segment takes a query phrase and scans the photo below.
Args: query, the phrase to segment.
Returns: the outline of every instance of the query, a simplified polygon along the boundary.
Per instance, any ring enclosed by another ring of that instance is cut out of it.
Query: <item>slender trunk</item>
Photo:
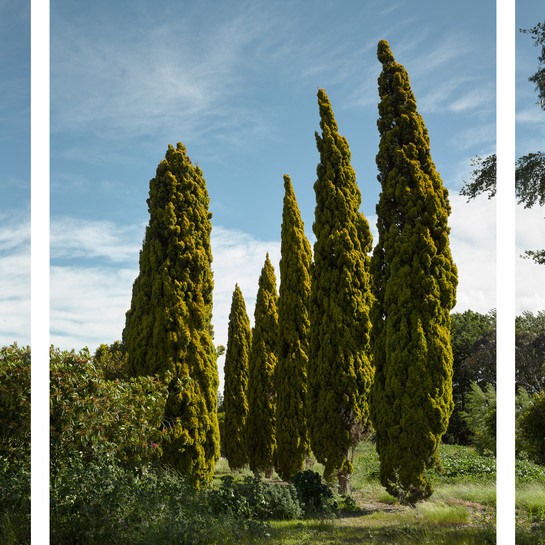
[[[338,473],[339,493],[342,495],[349,495],[350,493],[350,474],[345,472],[340,472]]]

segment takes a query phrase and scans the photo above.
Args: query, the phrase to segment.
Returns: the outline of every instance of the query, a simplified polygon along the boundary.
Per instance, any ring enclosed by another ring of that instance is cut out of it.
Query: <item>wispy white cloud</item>
[[[126,22],[104,20],[101,25],[71,26],[67,23],[58,26],[53,37],[52,48],[53,59],[52,66],[52,131],[75,130],[101,132],[102,138],[149,134],[166,126],[180,126],[186,132],[199,133],[214,132],[217,123],[227,120],[234,123],[238,122],[238,112],[244,107],[232,100],[235,91],[240,92],[238,76],[242,61],[239,52],[255,38],[267,23],[255,10],[242,11],[219,24],[212,23],[207,30],[207,38],[191,42],[189,36],[196,37],[190,28],[191,21],[178,13],[173,14],[173,19],[151,26],[131,26]]]
[[[0,278],[2,278],[2,289],[0,293],[0,343],[6,346],[16,341],[21,345],[30,345],[30,227],[29,216],[25,213],[14,212],[13,217],[0,217],[1,226],[0,233]]]
[[[138,273],[137,269],[73,266],[51,266],[51,344],[64,349],[80,349],[86,346],[92,351],[102,343],[110,343],[121,338],[126,312],[130,305],[132,284]]]
[[[463,151],[470,151],[473,156],[476,150],[479,150],[485,148],[490,148],[491,145],[495,145],[495,123],[482,123],[470,128],[461,130],[452,137],[452,141],[456,148]]]
[[[119,262],[132,261],[138,254],[144,234],[145,225],[126,225],[120,226],[106,220],[98,221],[85,220],[66,216],[64,217],[55,217],[51,222],[51,258],[102,258],[112,262]]]
[[[450,233],[450,243],[453,259],[458,269],[458,277],[457,304],[454,311],[459,312],[469,309],[479,312],[484,313],[496,307],[496,291],[495,287],[496,271],[496,210],[495,201],[482,197],[466,203],[466,198],[459,195],[451,195],[449,199],[451,204],[452,211],[449,219]]]
[[[520,258],[520,255],[526,250],[538,250],[545,249],[545,238],[543,234],[545,230],[545,208],[537,206],[527,210],[521,205],[517,205],[516,214],[516,233],[515,237],[516,249],[516,311],[518,315],[526,310],[533,312],[542,311],[545,307],[545,266],[535,264],[532,260]]]
[[[100,343],[110,343],[121,338],[126,312],[130,306],[132,285],[138,273],[137,259],[140,247],[137,243],[143,236],[144,226],[135,225],[122,229],[110,222],[98,221],[94,222],[65,217],[60,221],[54,220],[51,237],[53,265],[51,269],[51,343],[64,349],[80,349],[87,345],[93,351]],[[268,252],[279,282],[280,241],[261,241],[250,234],[217,226],[213,228],[211,240],[213,253],[214,293],[213,323],[215,332],[215,343],[226,345],[228,321],[233,290],[237,282],[245,298],[248,314],[252,323],[259,276]],[[81,257],[89,259],[99,258],[96,265],[81,261]],[[218,363],[222,377],[223,358]],[[61,257],[64,264],[55,263]],[[111,266],[99,263],[110,262]]]

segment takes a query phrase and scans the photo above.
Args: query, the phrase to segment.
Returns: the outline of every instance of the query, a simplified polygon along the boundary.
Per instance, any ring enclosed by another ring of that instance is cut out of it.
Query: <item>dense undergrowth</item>
[[[379,458],[371,441],[362,442],[355,451],[351,496],[339,496],[333,487],[322,481],[323,467],[316,463],[287,483],[278,480],[259,480],[248,469],[231,473],[224,458],[217,463],[213,485],[197,492],[177,473],[160,465],[160,435],[155,434],[152,420],[160,414],[150,404],[149,392],[155,388],[153,380],[125,381],[119,378],[105,379],[103,371],[91,359],[88,353],[68,353],[52,350],[52,390],[51,543],[56,544],[198,544],[264,543],[277,544],[400,543],[472,544],[495,543],[496,468],[494,456],[479,455],[474,448],[452,445],[440,445],[440,463],[429,475],[436,489],[430,499],[413,507],[402,506],[379,485]],[[0,456],[0,544],[23,545],[30,542],[30,469],[28,424],[30,401],[29,390],[30,350],[15,346],[2,348],[0,391],[3,441]],[[517,459],[517,545],[545,543],[545,467]]]

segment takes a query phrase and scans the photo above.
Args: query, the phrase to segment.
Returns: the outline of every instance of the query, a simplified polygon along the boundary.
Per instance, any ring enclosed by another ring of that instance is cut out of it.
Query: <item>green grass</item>
[[[429,474],[436,490],[430,499],[419,504],[414,508],[400,505],[397,500],[386,492],[379,482],[379,459],[373,444],[368,442],[358,445],[354,461],[355,470],[351,482],[352,494],[359,508],[357,512],[329,518],[272,522],[266,543],[290,545],[376,544],[397,543],[402,544],[480,544],[495,543],[495,512],[496,498],[495,475],[495,461],[493,457],[479,456],[472,448],[448,445],[442,445],[440,449],[441,467]],[[226,462],[222,460],[217,467],[218,476],[229,474]],[[323,473],[323,467],[316,463],[311,469]]]
[[[429,474],[434,486],[434,493],[428,500],[413,507],[402,505],[385,491],[379,480],[379,460],[373,444],[367,442],[359,445],[355,453],[354,463],[355,469],[351,483],[355,509],[335,515],[316,515],[298,520],[248,521],[233,513],[227,517],[215,511],[213,504],[203,499],[208,496],[185,491],[174,476],[160,473],[147,479],[139,478],[136,489],[127,475],[121,472],[116,478],[116,486],[109,492],[93,480],[89,485],[90,496],[104,520],[93,515],[89,520],[93,530],[100,530],[103,522],[110,524],[110,511],[99,496],[116,508],[127,521],[129,516],[138,519],[140,525],[147,524],[149,528],[121,528],[127,538],[123,543],[134,544],[161,542],[223,544],[308,545],[395,544],[483,545],[496,543],[495,508],[496,504],[495,461],[493,457],[479,456],[472,448],[442,444],[440,451],[441,465]],[[540,466],[519,462],[517,477],[517,545],[543,545],[545,541],[545,483]],[[253,474],[247,469],[231,473],[226,459],[221,459],[216,466],[213,487],[220,488],[222,477],[233,476],[237,482]],[[73,487],[79,486],[81,479],[76,473],[70,473],[75,480]],[[323,466],[314,463],[312,470],[323,474]],[[4,520],[4,528],[11,529],[11,521]],[[180,509],[181,498],[185,507]],[[67,517],[67,524],[74,519]],[[93,474],[89,478],[99,478]]]

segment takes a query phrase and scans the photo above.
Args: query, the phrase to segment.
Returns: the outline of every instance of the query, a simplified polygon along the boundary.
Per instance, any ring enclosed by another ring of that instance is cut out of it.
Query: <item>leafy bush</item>
[[[118,379],[122,380],[128,378],[128,373],[127,354],[123,346],[119,340],[110,345],[101,344],[97,349],[93,357],[93,362],[98,369],[100,369],[103,377],[108,380],[114,380]]]
[[[545,389],[531,397],[531,402],[527,408],[523,410],[518,419],[519,448],[527,453],[529,459],[534,462],[541,465],[545,465]]]
[[[0,542],[4,545],[22,545],[30,542],[30,468],[25,460],[17,461],[0,457]]]
[[[19,545],[30,543],[30,349],[19,347],[15,344],[0,349],[0,511],[0,542],[4,545]]]
[[[435,472],[444,477],[451,478],[462,477],[464,481],[475,479],[489,478],[494,480],[496,473],[496,465],[495,458],[488,456],[484,456],[475,452],[470,448],[458,446],[456,447],[441,445],[440,452],[440,464]]]
[[[539,483],[545,485],[545,468],[526,460],[517,459],[515,462],[515,475],[517,484],[534,483]]]
[[[31,355],[29,347],[19,348],[15,342],[12,346],[0,348],[0,435],[2,439],[0,443],[0,457],[4,457],[9,461],[17,461],[18,465],[22,462],[30,469],[30,363]]]
[[[224,514],[219,516],[209,510],[205,496],[192,488],[174,472],[151,467],[142,467],[138,473],[116,464],[105,465],[92,462],[87,464],[76,458],[57,472],[51,479],[51,545],[62,545],[69,543],[106,545],[124,543],[134,545],[165,544],[169,543],[199,545],[240,543],[242,537],[250,535],[262,535],[267,528],[262,524],[249,524]]]
[[[476,383],[472,383],[470,392],[467,397],[466,406],[466,411],[460,415],[465,420],[472,435],[471,439],[472,443],[480,454],[487,452],[491,454],[495,454],[496,446],[496,393],[494,387],[488,383],[483,391]]]
[[[334,502],[333,493],[327,484],[322,482],[321,476],[318,473],[311,470],[305,470],[294,475],[291,480],[297,492],[298,497],[302,505],[306,515],[317,513],[328,513],[332,511],[334,507]]]
[[[166,432],[161,429],[167,393],[167,384],[152,377],[141,377],[128,380],[107,380],[92,361],[87,348],[79,353],[62,351],[52,348],[50,354],[51,456],[55,466],[65,464],[67,460],[81,455],[84,462],[116,460],[128,466],[138,466],[157,459],[161,456],[161,441]]]
[[[231,475],[222,477],[220,488],[208,491],[209,503],[213,512],[218,513],[224,513],[242,519],[275,520],[287,520],[300,518],[302,514],[302,509],[298,499],[296,490],[292,485],[270,484],[261,481],[258,477],[248,476],[241,481],[236,481]]]

